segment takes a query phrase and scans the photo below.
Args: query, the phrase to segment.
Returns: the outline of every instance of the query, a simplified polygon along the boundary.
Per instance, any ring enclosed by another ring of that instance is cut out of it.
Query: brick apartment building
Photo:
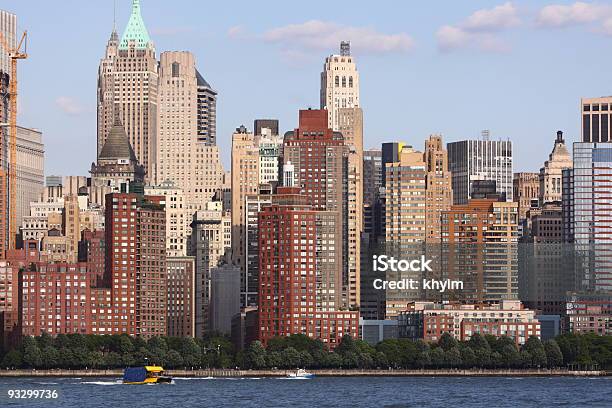
[[[469,340],[473,334],[492,335],[496,337],[507,336],[513,339],[517,345],[523,344],[531,336],[540,337],[540,324],[532,310],[524,309],[520,301],[504,300],[497,304],[490,305],[484,304],[474,304],[466,305],[460,304],[425,302],[415,302],[409,305],[410,309],[401,313],[398,317],[398,322],[400,337],[424,340],[430,342],[437,342],[445,332],[457,339],[462,341]]]
[[[338,310],[342,299],[335,295],[342,289],[341,268],[338,254],[343,248],[338,235],[334,233],[339,217],[336,212],[315,210],[308,197],[300,193],[300,187],[279,187],[271,205],[264,207],[259,215],[259,239],[260,267],[259,290],[259,339],[265,344],[273,337],[300,333],[321,340],[332,348],[336,346],[344,335],[349,334],[356,338],[358,331],[358,312]]]

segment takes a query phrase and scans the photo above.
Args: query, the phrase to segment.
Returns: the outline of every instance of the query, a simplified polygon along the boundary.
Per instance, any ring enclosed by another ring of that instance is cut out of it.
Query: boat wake
[[[75,384],[79,384],[98,385],[106,386],[113,385],[120,385],[123,383],[119,380],[118,380],[110,382],[111,381],[84,381],[79,383],[75,383]]]

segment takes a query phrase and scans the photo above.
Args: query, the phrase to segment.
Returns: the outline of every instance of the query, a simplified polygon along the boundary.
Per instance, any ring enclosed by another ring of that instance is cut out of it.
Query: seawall
[[[319,377],[362,377],[366,376],[397,377],[407,376],[414,377],[433,377],[437,376],[446,377],[545,377],[556,376],[589,377],[606,376],[611,374],[602,370],[586,370],[582,371],[561,369],[531,369],[527,370],[513,369],[486,370],[472,369],[406,370],[338,370],[327,369],[323,370],[308,370]],[[284,377],[296,370],[242,370],[220,369],[198,369],[194,370],[167,370],[166,374],[175,377]],[[29,370],[25,369],[9,370],[0,370],[0,377],[122,377],[124,370]]]

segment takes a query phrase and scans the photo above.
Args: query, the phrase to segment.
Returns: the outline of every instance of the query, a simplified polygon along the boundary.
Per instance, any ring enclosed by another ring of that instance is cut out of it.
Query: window
[[[172,65],[172,77],[179,77],[180,73],[180,67],[179,63],[175,62],[173,62]]]

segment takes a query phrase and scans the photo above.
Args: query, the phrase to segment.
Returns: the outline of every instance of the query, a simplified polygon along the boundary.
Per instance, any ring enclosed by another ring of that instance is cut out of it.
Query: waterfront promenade
[[[502,369],[494,370],[474,369],[404,370],[347,370],[326,369],[308,371],[320,377],[426,377],[438,376],[443,377],[548,377],[553,376],[576,377],[593,377],[606,376],[612,374],[603,370],[580,370],[554,369]],[[176,370],[166,370],[167,375],[175,377],[232,377],[236,378],[249,377],[284,377],[295,370],[251,370],[217,369]],[[0,377],[122,377],[124,370],[28,370],[24,369],[12,370],[0,370]]]

